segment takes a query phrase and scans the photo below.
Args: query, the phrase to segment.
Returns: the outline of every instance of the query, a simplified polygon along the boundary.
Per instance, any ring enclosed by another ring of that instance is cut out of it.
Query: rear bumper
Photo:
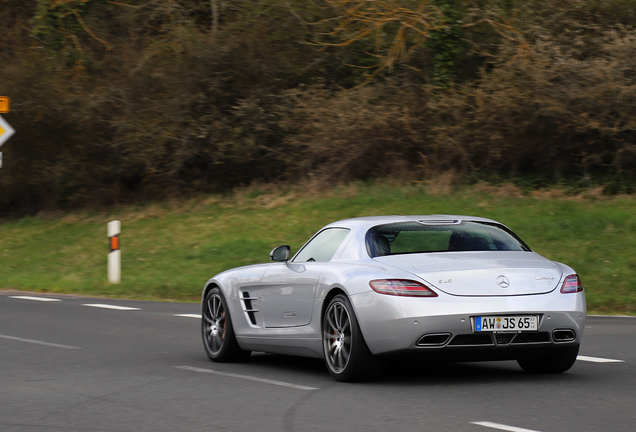
[[[364,337],[371,352],[377,355],[407,352],[467,356],[471,353],[504,358],[516,358],[529,350],[540,350],[579,344],[585,327],[586,313],[585,300],[582,293],[567,295],[556,293],[541,295],[510,297],[459,297],[447,296],[435,298],[411,298],[390,296],[369,292],[350,297]],[[487,315],[539,315],[539,330],[531,332],[492,333],[475,331],[475,317]]]

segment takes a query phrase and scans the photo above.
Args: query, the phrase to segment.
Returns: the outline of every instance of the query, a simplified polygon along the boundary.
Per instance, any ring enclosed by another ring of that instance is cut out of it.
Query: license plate
[[[528,316],[522,315],[520,316],[491,316],[475,317],[475,331],[479,332],[483,331],[488,332],[505,332],[534,331],[538,331],[538,316],[534,315]]]

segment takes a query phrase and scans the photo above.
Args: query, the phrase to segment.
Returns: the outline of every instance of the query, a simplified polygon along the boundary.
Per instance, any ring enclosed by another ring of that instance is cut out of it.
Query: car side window
[[[316,235],[298,254],[293,260],[295,262],[327,262],[331,260],[335,253],[349,233],[350,229],[340,228],[328,228]]]

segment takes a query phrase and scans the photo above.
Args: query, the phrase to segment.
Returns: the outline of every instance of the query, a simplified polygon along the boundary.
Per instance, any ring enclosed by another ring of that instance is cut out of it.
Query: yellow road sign
[[[0,113],[6,113],[10,112],[10,98],[5,96],[0,96]]]

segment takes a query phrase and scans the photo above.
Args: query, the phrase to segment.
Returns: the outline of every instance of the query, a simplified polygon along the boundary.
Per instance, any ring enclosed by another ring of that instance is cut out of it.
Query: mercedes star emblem
[[[498,285],[502,288],[508,288],[510,284],[510,282],[506,276],[502,275],[501,275],[497,277],[496,281]]]

